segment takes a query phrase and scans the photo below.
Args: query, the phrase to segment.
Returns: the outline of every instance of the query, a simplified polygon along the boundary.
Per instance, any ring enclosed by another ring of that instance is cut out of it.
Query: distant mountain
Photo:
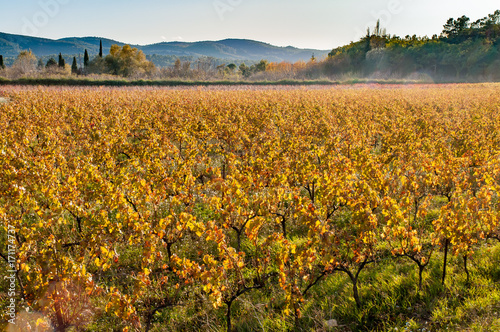
[[[279,47],[267,43],[243,39],[226,39],[217,41],[183,42],[165,42],[143,46],[137,45],[130,45],[141,50],[147,55],[152,55],[194,57],[208,56],[216,58],[238,61],[251,60],[257,61],[263,59],[275,62],[287,61],[294,62],[301,60],[308,61],[313,53],[318,58],[325,57],[330,50],[301,49],[293,47]],[[113,43],[122,46],[126,44],[114,40],[96,37],[73,37],[54,40],[50,39],[3,33],[0,32],[0,54],[6,57],[15,57],[20,51],[30,49],[35,55],[40,57],[57,54],[72,55],[82,54],[86,48],[91,56],[96,55],[99,50],[99,43],[102,39],[105,54]]]
[[[125,44],[113,40],[95,37],[71,38],[65,38],[57,40],[3,33],[0,32],[0,53],[5,57],[16,57],[20,51],[30,49],[35,55],[40,57],[62,53],[62,54],[75,55],[81,53],[83,53],[86,48],[90,54],[98,54],[99,50],[99,42],[102,40],[104,48],[108,50],[112,44],[124,45]]]
[[[215,41],[185,42],[166,42],[139,47],[146,54],[170,55],[185,56],[208,56],[232,60],[257,60],[265,59],[269,61],[279,62],[282,61],[295,62],[301,60],[309,60],[314,52],[316,58],[326,57],[329,51],[327,50],[301,49],[289,46],[287,47],[280,47],[258,41],[243,39],[224,39],[226,40]]]

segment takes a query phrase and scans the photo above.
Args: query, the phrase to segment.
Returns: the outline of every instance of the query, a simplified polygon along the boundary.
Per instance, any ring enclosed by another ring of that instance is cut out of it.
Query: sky
[[[474,21],[500,9],[499,0],[451,1],[421,0],[224,0],[36,0],[0,0],[0,32],[10,33],[57,39],[67,37],[94,36],[113,39],[121,42],[142,45],[170,41],[184,41],[219,40],[227,38],[253,39],[279,46],[291,46],[327,50],[356,41],[366,33],[367,27],[373,27],[378,18],[389,34],[403,36],[415,34],[419,36],[439,34],[447,18],[465,15]]]

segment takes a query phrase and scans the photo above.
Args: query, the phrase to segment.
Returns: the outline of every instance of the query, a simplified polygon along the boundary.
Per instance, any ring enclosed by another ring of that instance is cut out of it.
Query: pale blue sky
[[[366,27],[374,25],[378,17],[389,33],[404,36],[408,34],[426,35],[439,34],[448,17],[458,17],[464,14],[475,20],[500,9],[499,0],[452,1],[422,0],[357,0],[351,1],[329,0],[206,0],[139,0],[0,0],[0,32],[23,34],[56,39],[71,36],[98,36],[135,44],[148,44],[164,41],[181,40],[185,41],[214,40],[229,38],[244,38],[262,41],[281,46],[293,46],[305,48],[330,49],[357,40],[366,31]]]

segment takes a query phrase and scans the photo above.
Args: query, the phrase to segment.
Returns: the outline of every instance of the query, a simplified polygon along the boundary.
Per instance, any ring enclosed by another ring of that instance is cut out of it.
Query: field
[[[500,84],[460,85],[376,85],[287,87],[111,88],[1,87],[0,96],[7,100],[0,104],[0,252],[2,327],[12,331],[494,331],[500,330]],[[14,302],[17,319],[9,309]]]

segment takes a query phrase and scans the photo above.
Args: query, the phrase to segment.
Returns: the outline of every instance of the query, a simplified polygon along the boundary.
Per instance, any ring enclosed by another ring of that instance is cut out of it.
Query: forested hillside
[[[441,34],[428,37],[407,36],[403,38],[386,34],[385,30],[378,25],[372,31],[368,30],[366,36],[360,40],[345,46],[334,49],[330,52],[328,60],[324,64],[324,71],[330,75],[335,74],[350,73],[358,76],[403,77],[417,73],[428,75],[434,79],[482,80],[500,80],[500,9],[492,14],[473,22],[466,15],[456,19],[450,18],[444,26]]]

